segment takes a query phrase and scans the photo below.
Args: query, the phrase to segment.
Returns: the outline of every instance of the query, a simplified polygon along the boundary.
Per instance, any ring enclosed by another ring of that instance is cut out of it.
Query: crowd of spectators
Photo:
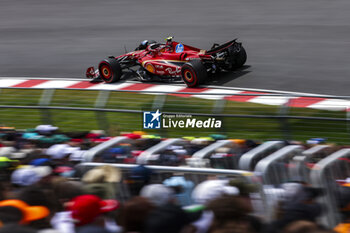
[[[86,172],[79,169],[77,165],[82,161],[85,152],[90,148],[109,139],[103,131],[59,133],[58,128],[50,125],[39,125],[34,130],[18,131],[9,127],[1,127],[0,132],[0,233],[120,233],[129,232],[162,233],[279,233],[321,233],[334,232],[318,220],[323,208],[316,200],[322,194],[322,190],[314,188],[303,182],[290,183],[287,193],[279,203],[274,218],[268,220],[263,216],[257,216],[254,211],[256,207],[252,197],[259,187],[246,183],[242,180],[236,179],[229,180],[214,176],[209,176],[197,185],[182,174],[175,174],[162,181],[153,179],[155,173],[144,165],[135,166],[127,176],[119,169],[107,165],[93,168]],[[103,161],[110,159],[120,159],[122,163],[125,158],[114,156],[123,154],[127,150],[135,156],[161,139],[155,136],[146,136],[141,134],[128,135],[137,139],[144,139],[132,147],[119,147],[102,155]],[[181,164],[188,150],[195,148],[202,148],[204,140],[197,140],[193,147],[179,147],[165,153],[164,164],[176,165]],[[245,151],[257,145],[252,141],[240,143],[238,148],[229,148],[216,152],[216,156]],[[345,205],[342,209],[345,221],[333,229],[337,232],[350,232],[350,206]],[[121,183],[128,188],[130,194],[126,199],[121,197]]]

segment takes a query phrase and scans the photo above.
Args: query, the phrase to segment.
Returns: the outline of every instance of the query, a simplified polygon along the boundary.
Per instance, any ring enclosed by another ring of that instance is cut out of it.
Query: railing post
[[[226,99],[224,98],[220,98],[215,101],[212,111],[213,114],[219,114],[223,112],[225,108],[226,104]],[[226,128],[222,123],[222,127],[218,129],[218,133],[226,134]],[[223,124],[224,123],[225,117],[219,117],[219,118]]]
[[[157,110],[157,109],[161,110],[163,107],[167,97],[167,95],[156,95],[153,101],[152,108],[152,110]]]
[[[96,108],[105,108],[109,99],[110,94],[110,90],[100,90],[94,106]],[[98,111],[95,112],[96,116],[96,120],[98,125],[100,129],[102,129],[106,131],[109,129],[109,123],[108,118],[106,112]]]
[[[152,110],[154,111],[158,110],[156,109],[162,110],[164,105],[166,101],[167,95],[162,94],[160,95],[155,95],[154,100],[153,98]],[[168,136],[168,132],[165,128],[161,128],[161,134],[163,137],[167,137]]]
[[[291,96],[287,96],[288,100],[283,104],[279,106],[281,107],[278,109],[278,114],[280,117],[280,128],[282,132],[283,138],[286,140],[291,140],[291,133],[288,118],[289,113]]]
[[[42,93],[41,97],[38,104],[40,106],[50,106],[51,102],[55,92],[55,89],[44,89]],[[52,125],[54,124],[52,118],[50,110],[44,108],[40,110],[41,114],[42,123],[44,124],[48,124]]]

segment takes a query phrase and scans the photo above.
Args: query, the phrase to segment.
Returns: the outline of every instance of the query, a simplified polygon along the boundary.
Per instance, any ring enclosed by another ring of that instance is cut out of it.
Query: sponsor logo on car
[[[184,50],[184,45],[182,44],[177,44],[175,48],[175,52],[178,53],[182,53]]]

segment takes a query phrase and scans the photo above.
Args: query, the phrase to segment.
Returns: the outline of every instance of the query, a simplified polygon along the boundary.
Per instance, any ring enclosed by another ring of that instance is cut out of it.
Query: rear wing
[[[225,43],[221,45],[215,46],[218,44],[214,44],[212,48],[205,53],[207,55],[211,55],[216,53],[221,52],[221,51],[226,49],[233,45],[235,43],[236,43],[237,38],[233,40]]]

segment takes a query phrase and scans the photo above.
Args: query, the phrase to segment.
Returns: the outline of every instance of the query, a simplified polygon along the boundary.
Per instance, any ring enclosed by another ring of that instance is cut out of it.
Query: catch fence
[[[0,93],[0,124],[22,128],[32,128],[39,124],[49,124],[56,125],[65,131],[100,129],[104,129],[111,135],[138,130],[144,130],[151,134],[156,134],[166,137],[180,137],[185,135],[198,136],[206,136],[210,134],[225,134],[232,138],[272,140],[306,140],[313,137],[323,137],[331,141],[345,144],[350,143],[350,114],[345,111],[333,111],[290,107],[290,101],[303,95],[287,94],[249,94],[215,93],[160,92],[109,90],[49,89],[1,88]],[[156,130],[147,130],[143,129],[143,111],[158,110],[164,114],[188,114],[201,120],[212,118],[222,121],[222,128],[164,128]],[[280,103],[285,100],[283,105],[265,105],[247,102],[241,102],[229,101],[228,95],[237,99],[245,99],[258,96]],[[334,109],[344,109],[343,102],[337,99],[350,99],[350,97],[326,97],[334,100]],[[324,96],[313,96],[307,95],[308,98],[324,98]],[[183,97],[194,96],[190,98]]]

